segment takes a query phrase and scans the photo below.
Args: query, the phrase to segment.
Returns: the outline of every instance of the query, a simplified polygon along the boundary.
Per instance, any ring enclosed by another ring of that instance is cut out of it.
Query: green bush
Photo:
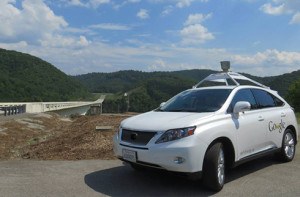
[[[287,96],[287,99],[291,106],[295,108],[296,112],[300,112],[300,79],[296,81],[289,87],[289,88]]]

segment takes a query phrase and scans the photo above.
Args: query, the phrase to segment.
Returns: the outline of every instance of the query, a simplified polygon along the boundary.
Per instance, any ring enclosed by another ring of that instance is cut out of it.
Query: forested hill
[[[50,64],[36,57],[19,52],[0,49],[0,102],[33,101],[65,101],[82,99],[89,95],[87,89],[82,86],[80,82],[64,73]]]
[[[167,100],[178,93],[186,89],[190,88],[198,82],[210,74],[217,72],[212,70],[196,70],[188,70],[169,72],[152,72],[130,71],[122,71],[111,73],[92,73],[73,77],[83,82],[81,83],[92,92],[107,93],[114,93],[114,96],[108,97],[107,98],[104,103],[104,112],[121,112],[126,111],[127,106],[124,94],[126,91],[130,97],[130,104],[129,111],[142,112],[156,108],[162,102]],[[300,70],[294,72],[285,74],[279,76],[265,77],[258,77],[245,74],[245,75],[266,85],[279,92],[282,96],[286,96],[288,89],[293,82],[300,78]]]
[[[122,71],[111,73],[92,73],[81,75],[73,77],[80,81],[92,92],[100,92],[111,93],[126,92],[131,90],[142,86],[146,87],[146,84],[152,83],[154,84],[167,82],[167,80],[171,80],[169,86],[171,87],[173,82],[178,80],[178,84],[179,83],[185,84],[187,88],[192,86],[210,74],[218,72],[211,70],[203,70],[196,69],[192,70],[188,70],[168,72],[151,72],[131,71],[133,70],[126,71]],[[300,78],[300,70],[291,73],[287,73],[279,76],[261,77],[253,76],[248,74],[242,73],[244,75],[276,90],[283,96],[285,96],[290,85],[293,82]]]

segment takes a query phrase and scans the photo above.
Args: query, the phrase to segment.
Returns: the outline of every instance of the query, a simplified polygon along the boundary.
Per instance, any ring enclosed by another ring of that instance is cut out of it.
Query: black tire
[[[286,129],[283,135],[282,144],[282,146],[279,155],[279,159],[284,162],[288,162],[292,161],[295,155],[296,149],[296,141],[295,137],[293,133],[290,129]]]
[[[203,182],[206,187],[214,191],[219,191],[223,188],[225,181],[225,154],[222,143],[218,142],[209,147],[205,155],[203,166]],[[219,159],[223,154],[223,161],[220,162],[224,164],[222,168],[223,170],[220,174],[220,167],[219,169],[220,159]]]

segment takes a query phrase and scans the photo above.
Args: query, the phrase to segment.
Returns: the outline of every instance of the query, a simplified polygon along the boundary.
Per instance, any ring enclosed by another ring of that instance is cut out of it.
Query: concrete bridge
[[[85,101],[63,102],[27,102],[19,103],[15,102],[9,103],[0,103],[0,112],[1,110],[3,115],[11,115],[19,113],[32,113],[51,112],[49,111],[54,112],[59,114],[63,116],[68,116],[72,114],[78,114],[85,115],[88,110],[89,110],[91,106],[98,107],[99,107],[101,112],[102,112],[102,104],[105,98],[105,95],[102,95],[98,100],[94,101],[90,101],[84,102]],[[23,109],[21,110],[18,109]]]

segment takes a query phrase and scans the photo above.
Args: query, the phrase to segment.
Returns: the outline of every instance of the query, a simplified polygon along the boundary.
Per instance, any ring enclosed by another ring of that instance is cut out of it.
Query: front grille
[[[155,134],[156,136],[156,132],[149,132],[135,131],[124,129],[122,131],[121,139],[122,141],[137,145],[145,145],[152,139]]]

